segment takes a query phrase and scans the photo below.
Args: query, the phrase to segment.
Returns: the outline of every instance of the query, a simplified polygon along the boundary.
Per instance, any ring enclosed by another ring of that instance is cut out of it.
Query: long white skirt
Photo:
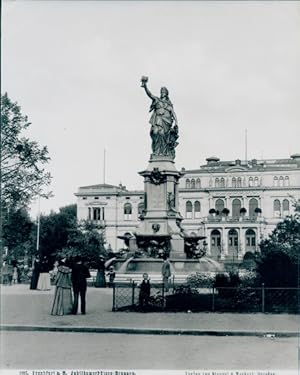
[[[38,282],[37,287],[38,290],[42,290],[42,291],[46,290],[50,290],[51,289],[50,284],[50,274],[48,273],[40,273]]]

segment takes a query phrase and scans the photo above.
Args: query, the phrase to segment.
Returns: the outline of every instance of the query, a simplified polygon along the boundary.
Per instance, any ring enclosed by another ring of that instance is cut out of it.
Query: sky
[[[143,189],[143,179],[138,173],[147,167],[151,149],[149,114],[150,101],[140,84],[141,76],[149,76],[148,87],[154,95],[158,95],[161,87],[166,85],[178,119],[180,137],[175,159],[177,168],[195,169],[206,163],[205,158],[216,155],[222,160],[245,159],[245,136],[247,128],[247,158],[288,158],[291,154],[300,152],[299,140],[300,100],[300,2],[178,1],[43,1],[6,0],[2,4],[2,92],[7,92],[11,99],[18,102],[32,124],[24,135],[48,147],[51,159],[48,168],[53,177],[50,189],[54,198],[41,200],[41,212],[46,213],[76,202],[75,193],[78,187],[106,182],[115,185],[121,183],[129,189]],[[37,202],[33,202],[31,213],[33,217],[37,212]]]

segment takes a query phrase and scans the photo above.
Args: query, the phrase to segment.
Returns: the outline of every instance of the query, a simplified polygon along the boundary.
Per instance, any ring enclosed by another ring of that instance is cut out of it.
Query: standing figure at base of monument
[[[161,272],[162,272],[163,283],[165,292],[168,292],[169,290],[169,285],[171,274],[171,267],[170,263],[166,254],[164,254],[163,259],[164,260],[163,263]]]
[[[176,115],[173,108],[173,105],[169,98],[169,93],[166,87],[162,87],[160,97],[154,96],[149,90],[147,86],[148,77],[142,77],[141,81],[147,95],[153,100],[150,108],[150,112],[153,112],[149,121],[151,125],[150,135],[152,140],[152,155],[169,156],[175,159],[175,148],[178,144],[177,140],[178,138],[178,124]],[[172,128],[173,122],[174,120],[174,125]]]

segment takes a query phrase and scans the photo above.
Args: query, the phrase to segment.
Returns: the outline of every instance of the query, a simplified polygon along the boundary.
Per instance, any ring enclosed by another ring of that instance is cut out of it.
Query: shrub
[[[240,287],[246,288],[249,287],[253,287],[260,286],[259,280],[257,276],[256,272],[252,271],[244,270],[246,271],[239,272],[240,283]]]
[[[197,272],[194,274],[192,274],[188,276],[187,281],[187,285],[194,289],[201,288],[212,288],[214,284],[215,276],[215,274],[213,273],[205,273]]]
[[[258,255],[255,253],[249,251],[247,252],[246,252],[243,258],[243,261],[241,266],[246,270],[253,271],[251,270],[256,270],[257,266]]]
[[[235,288],[239,286],[241,282],[238,273],[232,272],[228,273],[230,274],[217,274],[215,279],[214,286],[217,290],[220,297],[228,298],[232,298],[234,291],[235,290],[231,288]]]
[[[291,261],[291,258],[287,254],[282,251],[275,250],[262,256],[262,258],[258,265],[257,271],[260,277],[260,282],[265,284],[266,287],[296,287],[298,282],[298,274],[297,265]]]
[[[198,304],[197,302],[199,298],[199,293],[188,285],[180,285],[174,288],[174,294],[172,295],[167,296],[166,301],[166,306],[167,310],[176,311],[186,311],[194,309],[197,305]]]
[[[234,292],[232,298],[232,307],[233,305],[235,311],[259,311],[260,309],[261,304],[260,299],[260,290],[249,288],[241,287],[243,288],[237,288]]]

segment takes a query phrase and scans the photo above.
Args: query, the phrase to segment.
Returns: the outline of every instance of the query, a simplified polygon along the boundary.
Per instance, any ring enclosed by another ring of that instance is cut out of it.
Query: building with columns
[[[188,234],[206,235],[207,254],[215,259],[234,262],[242,259],[245,253],[259,251],[259,241],[273,231],[278,222],[294,211],[293,203],[300,198],[300,154],[294,154],[288,159],[257,160],[245,161],[238,160],[232,161],[222,161],[216,157],[207,158],[205,164],[194,170],[182,169],[183,176],[179,182],[179,210],[183,218],[182,226]],[[115,251],[123,247],[123,241],[117,237],[135,231],[139,223],[139,216],[143,213],[144,205],[144,190],[137,191],[127,190],[123,185],[117,186],[105,184],[81,187],[77,191],[77,210],[78,220],[90,220],[97,224],[104,231],[106,240]]]

